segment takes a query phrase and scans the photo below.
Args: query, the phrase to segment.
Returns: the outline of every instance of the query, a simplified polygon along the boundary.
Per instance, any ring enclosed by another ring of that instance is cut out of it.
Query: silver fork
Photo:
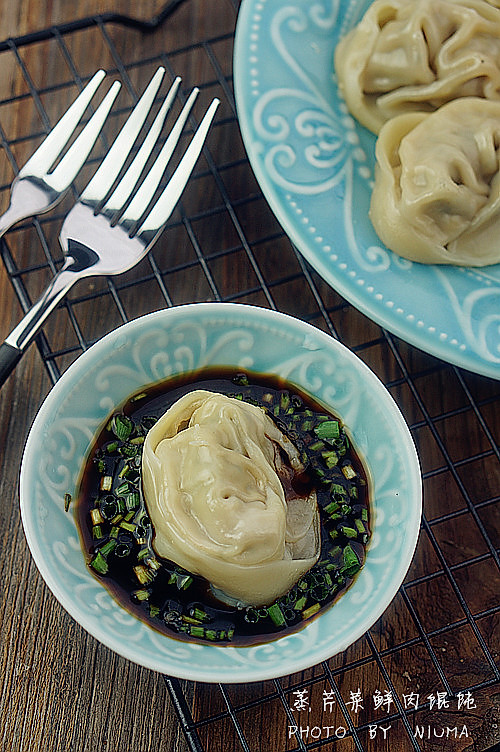
[[[131,121],[146,117],[148,112],[141,98],[112,146],[110,151],[76,203],[64,220],[59,237],[65,256],[64,264],[37,303],[33,306],[0,347],[0,386],[4,382],[49,314],[79,278],[97,275],[113,275],[125,272],[141,260],[154,244],[178,201],[200,154],[219,103],[218,98],[212,101],[171,177],[157,198],[159,185],[198,93],[197,87],[191,93],[151,168],[136,189],[149,157],[157,141],[167,113],[176,94],[181,79],[176,79],[135,157],[115,188],[114,183],[122,169],[138,132],[130,126]]]
[[[105,76],[105,71],[99,70],[47,136],[40,146],[22,168],[12,183],[9,207],[0,218],[0,238],[14,224],[24,218],[47,211],[55,206],[62,198],[80,170],[94,145],[120,88],[120,82],[114,83],[92,117],[54,170],[50,171],[72,136],[86,109]]]

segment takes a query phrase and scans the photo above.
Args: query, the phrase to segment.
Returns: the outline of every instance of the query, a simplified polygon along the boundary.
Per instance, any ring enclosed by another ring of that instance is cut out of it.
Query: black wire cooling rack
[[[30,153],[51,127],[46,103],[54,97],[72,97],[94,70],[82,72],[74,62],[75,49],[83,43],[100,52],[96,64],[121,77],[130,102],[115,114],[124,115],[138,97],[135,82],[160,63],[172,78],[183,68],[187,87],[196,82],[207,99],[217,94],[223,100],[220,115],[193,179],[199,188],[187,193],[151,256],[133,272],[111,280],[96,280],[79,287],[56,311],[35,343],[52,383],[82,351],[112,328],[148,311],[177,304],[208,300],[254,303],[295,315],[341,339],[373,368],[397,400],[409,424],[422,458],[425,504],[421,535],[414,565],[388,613],[361,639],[361,646],[303,673],[265,683],[256,690],[222,685],[200,686],[164,677],[189,748],[194,752],[219,750],[290,752],[324,749],[464,750],[483,752],[500,741],[494,722],[500,704],[499,637],[500,613],[499,504],[500,454],[498,446],[500,383],[469,374],[411,348],[364,317],[323,282],[290,243],[272,215],[252,175],[239,134],[232,91],[231,52],[239,1],[227,0],[226,27],[210,36],[149,55],[147,42],[133,46],[123,35],[134,33],[134,40],[151,38],[183,7],[197,3],[175,0],[149,23],[114,14],[97,15],[0,43],[0,65],[6,76],[12,70],[22,86],[0,100],[0,140],[12,170],[0,186],[5,194],[24,156]],[[22,311],[26,311],[62,262],[56,239],[65,207],[18,226],[1,242],[1,256]],[[361,683],[384,690],[377,714],[357,714],[352,693]],[[273,717],[283,719],[280,739],[255,739],[252,718],[261,718],[262,708],[274,706]],[[41,61],[48,51],[62,61],[48,86]],[[8,120],[11,106],[25,105],[30,117],[22,123]],[[300,712],[314,696],[324,713],[320,716]],[[459,437],[467,429],[472,450],[464,456]],[[398,729],[391,746],[382,736],[382,726]],[[335,722],[326,714],[325,699],[336,708]],[[465,724],[469,726],[468,741],[456,737]],[[428,736],[449,728],[446,739]],[[454,547],[454,530],[465,543]],[[420,694],[419,704],[407,699]]]

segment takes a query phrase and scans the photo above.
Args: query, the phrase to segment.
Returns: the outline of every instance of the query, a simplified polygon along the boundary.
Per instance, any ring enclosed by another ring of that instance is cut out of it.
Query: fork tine
[[[70,138],[93,96],[106,74],[103,70],[99,70],[93,77],[74,102],[47,136],[40,146],[22,168],[19,173],[19,178],[30,177],[28,176],[40,177],[48,171]]]
[[[174,81],[145,139],[136,156],[123,177],[103,208],[108,215],[113,214],[121,209],[131,194],[137,183],[151,153],[160,135],[165,120],[175,98],[181,81],[179,76]]]
[[[91,202],[98,202],[104,199],[115,181],[127,157],[133,146],[149,112],[164,75],[165,69],[160,66],[116,138],[111,148],[95,174],[80,197],[80,201]]]
[[[45,182],[57,191],[62,191],[73,181],[87,158],[102,128],[120,88],[121,84],[116,80],[88,123],[52,173],[48,175]]]
[[[193,106],[196,98],[199,92],[199,88],[194,88],[184,106],[155,162],[145,178],[133,199],[120,219],[121,222],[134,222],[139,220],[146,210],[157,189],[163,174],[179,140],[186,121]]]
[[[165,188],[138,230],[137,235],[151,232],[155,233],[162,228],[175,207],[193,170],[202,149],[220,100],[216,98],[212,102],[204,116],[183,156]]]

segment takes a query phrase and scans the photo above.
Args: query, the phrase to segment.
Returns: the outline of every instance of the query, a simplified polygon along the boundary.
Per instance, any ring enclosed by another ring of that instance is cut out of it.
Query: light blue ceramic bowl
[[[421,510],[421,480],[418,460],[409,431],[395,403],[377,377],[349,350],[321,331],[289,316],[255,307],[232,304],[208,303],[172,308],[142,317],[115,330],[90,348],[64,374],[45,400],[29,434],[21,469],[21,511],[27,541],[40,572],[57,599],[78,623],[105,645],[130,660],[153,670],[186,679],[209,682],[246,682],[262,680],[302,670],[347,648],[377,620],[396,594],[411,561],[419,529]],[[350,589],[334,606],[296,633],[262,645],[240,648],[188,644],[155,632],[119,606],[86,567],[73,514],[64,511],[64,493],[74,491],[91,439],[111,411],[129,395],[144,386],[169,376],[211,365],[225,365],[281,375],[330,406],[343,418],[366,464],[373,483],[373,534],[365,565]]]

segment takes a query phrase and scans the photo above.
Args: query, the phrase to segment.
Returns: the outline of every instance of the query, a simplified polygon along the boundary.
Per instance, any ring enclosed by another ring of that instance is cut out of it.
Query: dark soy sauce
[[[82,473],[77,499],[77,518],[84,552],[90,568],[121,605],[159,631],[183,640],[238,645],[258,644],[296,630],[339,598],[350,585],[363,564],[370,535],[368,484],[363,465],[339,419],[300,390],[276,376],[209,368],[158,383],[130,397],[110,418],[96,436]],[[154,555],[153,532],[142,495],[141,472],[142,444],[147,431],[162,414],[183,395],[196,388],[221,393],[262,406],[299,449],[305,468],[299,476],[290,468],[282,480],[286,497],[306,495],[316,488],[321,521],[321,553],[318,563],[301,578],[289,592],[267,607],[233,608],[217,600],[206,581]]]

